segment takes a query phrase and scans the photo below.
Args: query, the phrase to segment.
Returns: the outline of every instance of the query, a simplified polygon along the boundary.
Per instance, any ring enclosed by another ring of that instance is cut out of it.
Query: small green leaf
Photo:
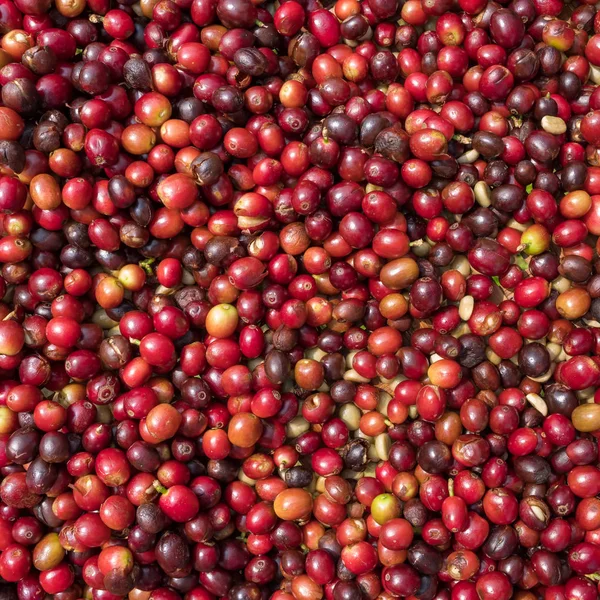
[[[526,191],[529,195],[532,192],[533,188],[533,184],[528,184],[530,185],[526,186]]]
[[[498,276],[492,276],[492,278],[494,282],[497,286],[501,287],[501,285],[500,280]]]

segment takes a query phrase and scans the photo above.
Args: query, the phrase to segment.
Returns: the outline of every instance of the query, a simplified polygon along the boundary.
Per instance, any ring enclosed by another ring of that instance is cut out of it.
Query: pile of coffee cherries
[[[600,581],[600,13],[590,0],[0,0],[0,600],[599,600]]]

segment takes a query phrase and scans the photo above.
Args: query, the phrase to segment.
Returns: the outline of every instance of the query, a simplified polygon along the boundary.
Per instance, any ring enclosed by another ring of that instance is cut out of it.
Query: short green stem
[[[153,275],[153,273],[151,265],[155,262],[155,258],[148,258],[139,262],[139,265],[146,273],[149,276]]]
[[[167,488],[162,485],[158,480],[154,480],[152,486],[155,490],[161,494],[166,494],[168,490],[167,489]]]

